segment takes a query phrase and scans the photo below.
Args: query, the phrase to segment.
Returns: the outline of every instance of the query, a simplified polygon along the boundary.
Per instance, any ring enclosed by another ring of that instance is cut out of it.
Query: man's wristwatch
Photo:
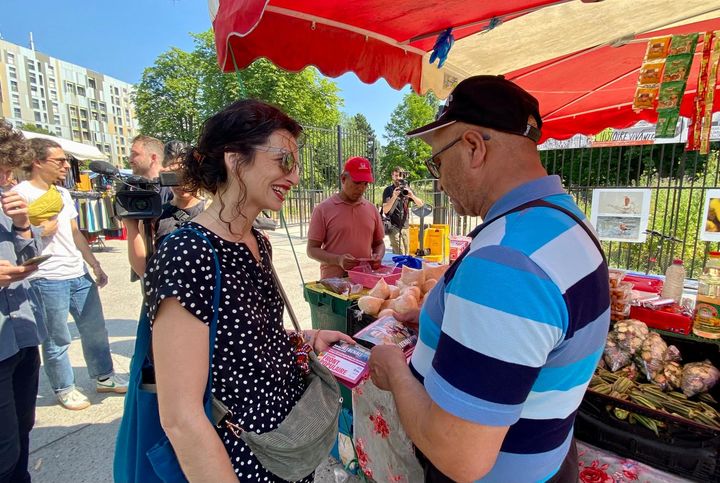
[[[29,225],[26,227],[19,227],[13,224],[12,225],[12,229],[17,232],[26,232],[30,230],[31,229],[31,225]]]

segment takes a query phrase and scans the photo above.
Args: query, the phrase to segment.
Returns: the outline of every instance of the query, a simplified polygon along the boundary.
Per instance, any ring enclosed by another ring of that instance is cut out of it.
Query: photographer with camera
[[[157,190],[161,198],[163,191],[169,190],[172,195],[170,201],[162,204],[159,216],[135,217],[123,219],[127,230],[128,242],[128,257],[133,273],[139,277],[143,276],[148,258],[160,244],[163,238],[173,231],[180,223],[190,220],[203,211],[205,207],[204,201],[182,190],[174,179],[179,178],[180,162],[187,145],[180,141],[175,140],[167,142],[164,148],[162,171],[158,172],[161,180],[156,184],[144,187],[153,190]],[[148,248],[151,239],[152,247]]]
[[[406,178],[407,172],[402,168],[398,166],[393,169],[392,174],[392,178],[393,184],[385,188],[383,195],[383,202],[382,209],[383,215],[390,221],[390,228],[385,230],[389,238],[393,253],[397,255],[407,255],[409,250],[408,230],[409,226],[409,204],[411,201],[418,206],[423,206],[424,202],[413,193]]]
[[[42,255],[53,255],[30,276],[33,286],[41,293],[44,304],[48,336],[42,346],[44,365],[48,378],[60,404],[67,409],[78,410],[91,406],[89,399],[75,387],[75,378],[68,351],[72,340],[67,321],[69,313],[73,316],[81,337],[84,355],[90,377],[96,380],[96,392],[126,393],[127,382],[115,375],[98,287],[104,287],[109,280],[91,250],[77,223],[78,212],[68,190],[54,185],[64,180],[70,167],[68,159],[60,145],[50,140],[35,138],[29,142],[36,156],[21,166],[30,178],[16,186],[13,191],[21,195],[32,209],[34,201],[56,204],[52,197],[59,198],[62,207],[56,217],[57,229],[54,234],[42,238],[44,246]],[[95,280],[88,273],[83,260],[91,267]]]

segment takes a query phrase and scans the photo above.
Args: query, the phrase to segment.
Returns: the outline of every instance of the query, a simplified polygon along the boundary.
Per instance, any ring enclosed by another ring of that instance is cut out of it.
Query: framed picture
[[[704,241],[720,241],[720,189],[706,190],[703,216],[701,225],[700,226],[700,239]]]
[[[591,222],[595,228],[601,240],[640,243],[645,242],[650,208],[651,189],[595,189],[593,192],[591,212]]]

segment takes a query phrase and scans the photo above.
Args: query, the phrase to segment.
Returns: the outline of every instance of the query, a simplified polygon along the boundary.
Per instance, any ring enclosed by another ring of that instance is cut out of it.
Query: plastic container
[[[329,292],[321,285],[314,282],[304,284],[304,298],[310,304],[312,329],[320,329],[335,330],[347,333],[346,314],[348,307],[354,303],[355,299]]]
[[[402,269],[398,267],[382,266],[376,270],[371,269],[369,266],[359,266],[347,272],[351,283],[360,284],[367,288],[373,288],[382,277],[388,285],[394,285],[401,276]]]
[[[695,309],[695,315],[693,327],[694,334],[703,337],[713,339],[720,339],[720,252],[710,252],[702,274],[698,280],[698,291]]]
[[[685,276],[685,268],[681,259],[675,259],[671,265],[666,269],[665,278],[661,293],[661,298],[670,298],[679,304],[682,298]]]

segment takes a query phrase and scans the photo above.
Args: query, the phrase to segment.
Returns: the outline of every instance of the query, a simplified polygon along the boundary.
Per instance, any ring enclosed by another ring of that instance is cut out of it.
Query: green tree
[[[200,102],[202,89],[201,78],[202,69],[194,55],[177,48],[173,48],[157,57],[154,65],[145,69],[141,81],[136,89],[135,96],[136,113],[141,126],[141,133],[164,140],[177,139],[187,142],[194,141],[201,123],[204,118]]]
[[[56,133],[51,132],[44,128],[36,126],[38,125],[32,124],[22,124],[19,128],[25,131],[32,132],[49,135],[56,136]]]
[[[285,72],[262,58],[246,68],[234,73],[223,73],[218,66],[213,35],[210,30],[193,35],[195,46],[191,53],[174,48],[160,55],[153,66],[146,68],[135,96],[136,107],[142,133],[165,139],[179,139],[189,142],[195,141],[203,121],[232,102],[244,98],[256,98],[276,105],[304,125],[330,127],[339,123],[340,119],[339,107],[343,104],[336,84],[322,77],[316,69],[309,68],[297,73]]]
[[[389,177],[392,169],[396,166],[404,167],[412,180],[426,178],[428,174],[423,162],[431,153],[431,147],[421,140],[416,138],[407,138],[405,133],[430,122],[435,118],[438,106],[438,100],[431,92],[423,96],[412,93],[406,95],[392,113],[390,121],[385,127],[385,132],[384,136],[388,141],[384,148],[384,152],[380,164],[380,171],[385,177]]]

